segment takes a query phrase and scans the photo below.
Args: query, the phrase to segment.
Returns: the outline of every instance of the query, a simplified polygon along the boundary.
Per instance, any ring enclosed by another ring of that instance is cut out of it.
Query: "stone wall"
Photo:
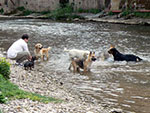
[[[67,0],[0,0],[0,9],[3,8],[6,13],[7,13],[13,10],[18,7],[22,6],[29,10],[36,11],[46,11],[53,10],[59,7],[60,3],[60,2],[65,1]],[[123,6],[125,4],[121,1],[125,1],[123,0],[68,0],[66,1],[73,5],[74,9],[80,9],[78,8],[85,9],[103,9],[109,6],[109,2],[111,5],[111,10],[119,10],[120,4],[120,2]],[[142,8],[146,9],[150,9],[150,0],[126,0],[126,1],[128,4],[129,5],[135,1],[136,1],[137,5]]]
[[[119,10],[119,5],[121,0],[111,0],[111,10]]]
[[[69,3],[74,5],[74,8],[77,9],[81,8],[82,9],[103,9],[105,4],[105,0],[69,0]]]
[[[27,9],[34,11],[46,11],[53,10],[59,7],[59,0],[29,0],[31,1],[27,0],[21,0],[20,5],[21,6],[23,6]]]
[[[3,8],[6,12],[6,10],[10,10],[10,11],[18,7],[22,6],[29,10],[36,11],[42,11],[53,10],[59,7],[60,3],[60,0],[0,0],[0,5],[1,3],[0,9]],[[74,8],[76,9],[80,8],[85,9],[103,9],[105,6],[105,0],[71,0],[67,1],[71,4],[74,4]]]

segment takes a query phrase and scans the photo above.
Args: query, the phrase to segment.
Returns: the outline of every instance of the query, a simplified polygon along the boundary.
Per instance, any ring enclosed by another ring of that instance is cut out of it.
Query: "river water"
[[[150,113],[150,26],[124,25],[103,23],[91,22],[72,23],[58,22],[53,22],[46,20],[23,20],[0,20],[0,46],[7,50],[10,45],[17,39],[18,39],[25,33],[29,34],[30,37],[29,42],[29,47],[32,54],[33,54],[34,46],[35,44],[40,42],[46,47],[50,46],[52,49],[50,53],[50,57],[49,61],[45,61],[37,64],[36,66],[40,68],[50,76],[56,78],[63,83],[64,87],[65,87],[79,94],[84,97],[87,97],[88,101],[101,103],[103,106],[113,108],[119,108],[128,113],[132,112],[141,113]],[[112,60],[101,61],[103,60],[98,60],[92,64],[91,68],[91,72],[85,74],[81,73],[74,73],[68,70],[69,64],[70,63],[68,54],[63,51],[65,47],[69,49],[73,48],[86,50],[95,51],[97,55],[104,52],[108,50],[111,44],[115,45],[118,50],[123,53],[129,53],[134,54],[140,57],[145,61],[137,63],[129,62],[115,62],[110,58]]]

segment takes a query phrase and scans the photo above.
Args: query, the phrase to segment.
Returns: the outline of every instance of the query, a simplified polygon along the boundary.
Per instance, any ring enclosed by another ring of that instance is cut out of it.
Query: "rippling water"
[[[10,45],[24,33],[28,33],[30,36],[29,46],[30,50],[33,54],[34,45],[39,42],[43,44],[45,48],[46,47],[51,46],[52,50],[50,53],[50,60],[47,62],[43,62],[37,65],[49,74],[49,75],[54,77],[63,82],[64,82],[64,86],[85,97],[90,97],[97,102],[101,103],[106,106],[106,105],[113,108],[120,108],[127,112],[146,113],[150,113],[150,48],[150,26],[139,26],[99,23],[86,22],[84,23],[73,23],[53,22],[45,20],[9,20],[5,21],[0,19],[0,46],[7,50]],[[91,72],[85,74],[73,73],[68,70],[69,62],[69,58],[68,54],[63,51],[65,47],[69,49],[75,48],[80,49],[86,50],[95,51],[97,55],[108,50],[110,44],[115,45],[118,50],[123,53],[129,53],[134,54],[144,59],[144,61],[139,63],[115,62],[111,60],[105,61],[98,60],[92,64]]]

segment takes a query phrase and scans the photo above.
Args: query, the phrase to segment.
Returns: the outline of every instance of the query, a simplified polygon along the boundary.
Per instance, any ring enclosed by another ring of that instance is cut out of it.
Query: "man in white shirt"
[[[13,60],[16,60],[16,63],[20,64],[22,62],[27,59],[31,59],[32,57],[30,54],[27,43],[28,43],[28,38],[30,37],[26,34],[24,34],[21,39],[18,40],[13,43],[10,47],[7,52],[7,58],[9,58]]]

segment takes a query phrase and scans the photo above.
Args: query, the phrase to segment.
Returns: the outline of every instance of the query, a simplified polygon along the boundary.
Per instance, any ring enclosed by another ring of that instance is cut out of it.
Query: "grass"
[[[10,100],[15,99],[23,99],[27,98],[34,101],[37,101],[45,103],[54,102],[62,102],[62,100],[57,99],[50,97],[42,96],[38,94],[25,91],[22,90],[18,88],[18,86],[12,83],[8,80],[3,77],[4,76],[0,74],[0,88],[1,96],[2,94],[4,98],[2,102],[0,101],[1,103],[5,103]]]

